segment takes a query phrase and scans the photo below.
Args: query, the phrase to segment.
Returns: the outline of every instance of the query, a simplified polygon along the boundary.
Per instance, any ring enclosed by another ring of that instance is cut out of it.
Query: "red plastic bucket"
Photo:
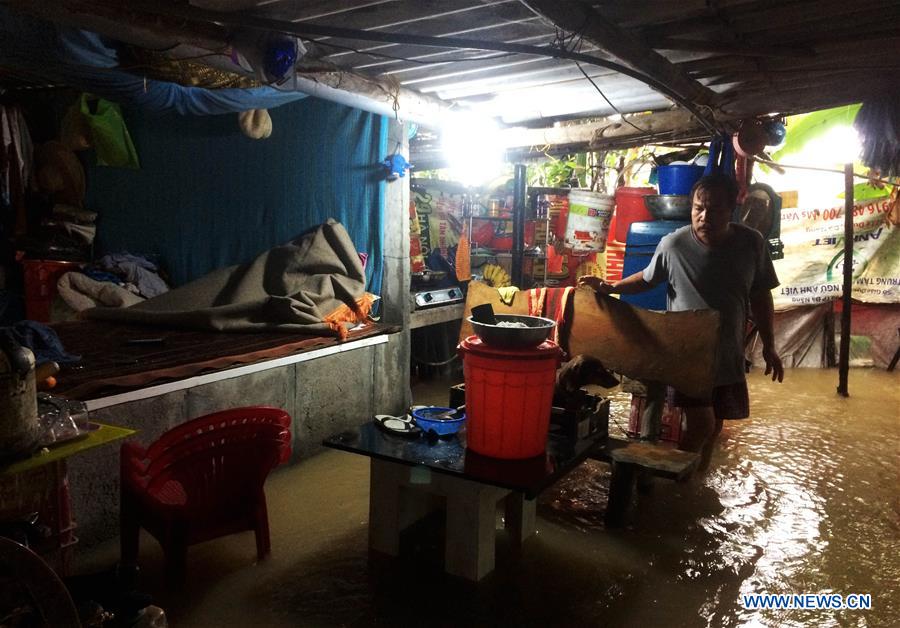
[[[616,209],[616,240],[620,242],[626,242],[629,227],[633,222],[652,221],[655,219],[646,208],[643,197],[647,195],[656,194],[656,189],[651,187],[620,187],[615,191]]]
[[[546,341],[537,347],[518,350],[501,349],[488,346],[474,335],[465,339],[458,347],[463,359],[465,386],[468,447],[477,453],[490,457],[506,459],[525,459],[544,454],[549,427],[556,372],[562,352],[554,342]]]

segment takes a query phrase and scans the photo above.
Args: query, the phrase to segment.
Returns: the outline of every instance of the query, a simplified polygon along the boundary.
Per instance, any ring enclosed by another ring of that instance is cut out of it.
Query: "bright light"
[[[819,137],[809,141],[797,155],[795,163],[823,167],[833,167],[852,162],[857,161],[861,152],[861,144],[856,130],[850,125],[835,126]],[[789,161],[794,162],[793,158]]]
[[[500,131],[493,119],[471,114],[459,114],[449,117],[441,127],[441,143],[448,165],[449,174],[452,179],[468,186],[475,186],[494,179],[502,173],[504,166],[504,150],[501,142]]]
[[[803,207],[831,207],[844,203],[839,195],[844,192],[844,181],[842,175],[834,173],[792,169],[787,169],[785,174],[781,175],[774,172],[764,173],[761,169],[756,171],[755,179],[773,186],[777,190],[795,190],[800,192],[799,204]],[[857,161],[861,150],[861,145],[855,129],[849,125],[841,125],[828,130],[819,137],[809,140],[802,149],[783,158],[784,163],[838,170],[846,163]]]

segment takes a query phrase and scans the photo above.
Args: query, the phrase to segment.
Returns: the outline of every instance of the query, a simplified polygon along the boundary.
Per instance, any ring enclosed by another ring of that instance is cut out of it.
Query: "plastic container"
[[[26,318],[40,322],[49,322],[51,305],[54,298],[57,294],[57,281],[63,274],[79,269],[78,262],[43,260],[22,260],[24,273]]]
[[[662,195],[685,195],[690,194],[691,188],[703,175],[705,167],[691,164],[674,164],[666,166],[659,166],[657,169],[659,192]]]
[[[680,440],[684,415],[683,409],[674,406],[671,400],[667,397],[662,410],[662,415],[660,419],[660,432],[658,436],[659,440],[676,443]],[[642,418],[647,399],[643,396],[632,395],[627,435],[632,438],[640,438],[642,430]]]
[[[427,432],[431,430],[440,436],[454,434],[460,430],[466,420],[466,415],[458,412],[455,408],[431,406],[420,408],[416,408],[412,410],[412,415],[417,425],[422,431]],[[440,418],[443,416],[447,418]]]
[[[490,457],[505,459],[525,459],[545,454],[557,368],[561,358],[561,351],[555,343],[547,341],[534,348],[514,350],[489,347],[475,336],[470,336],[458,345],[463,361],[466,396],[467,444],[472,451]]]
[[[615,202],[612,196],[602,194],[585,190],[573,189],[569,195],[569,209],[565,232],[565,244],[572,249],[573,253],[604,252]]]
[[[615,191],[616,210],[615,239],[621,242],[626,242],[629,226],[634,222],[655,220],[644,203],[644,196],[656,194],[656,189],[651,187],[620,187]]]
[[[623,277],[627,277],[636,272],[641,271],[648,266],[659,242],[664,236],[689,223],[684,221],[633,222],[628,233],[622,273]],[[667,307],[667,282],[662,282],[648,291],[630,295],[622,295],[621,300],[630,304],[650,310],[665,311]]]

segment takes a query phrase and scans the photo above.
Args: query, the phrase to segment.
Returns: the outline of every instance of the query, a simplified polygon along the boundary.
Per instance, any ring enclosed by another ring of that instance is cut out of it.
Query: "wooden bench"
[[[626,512],[631,501],[637,472],[642,470],[654,476],[680,481],[688,477],[696,467],[699,461],[699,454],[680,450],[657,442],[641,441],[631,441],[609,438],[606,448],[596,458],[611,463],[612,473],[606,517],[607,526],[622,526]]]

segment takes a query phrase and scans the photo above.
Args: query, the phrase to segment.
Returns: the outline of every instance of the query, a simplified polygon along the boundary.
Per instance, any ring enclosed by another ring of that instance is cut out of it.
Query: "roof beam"
[[[718,95],[692,79],[664,57],[650,48],[634,35],[619,28],[596,10],[585,4],[571,0],[525,0],[526,4],[553,23],[564,30],[582,35],[629,66],[665,85],[685,99],[701,105],[714,106],[720,101]]]
[[[720,54],[730,54],[739,56],[760,57],[811,57],[817,53],[812,48],[805,46],[788,46],[775,44],[771,45],[749,45],[740,43],[704,40],[697,40],[678,38],[662,38],[653,42],[652,46],[653,50],[677,50],[703,52],[710,52]]]

